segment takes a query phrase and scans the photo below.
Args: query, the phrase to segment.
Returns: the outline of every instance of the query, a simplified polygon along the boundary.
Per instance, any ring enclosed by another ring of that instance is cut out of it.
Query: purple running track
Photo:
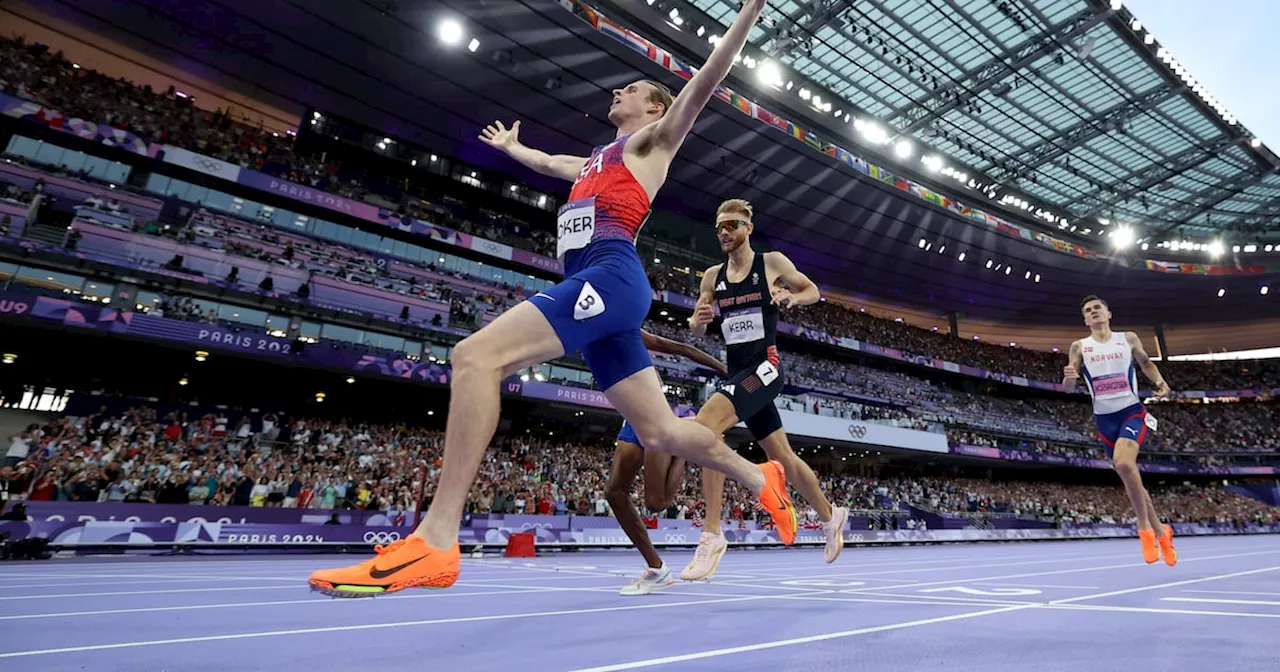
[[[3,565],[0,581],[0,670],[245,670],[454,669],[615,670],[661,668],[677,670],[803,670],[826,669],[1026,671],[1230,669],[1234,672],[1277,670],[1276,632],[1280,632],[1280,537],[1180,538],[1178,567],[1143,564],[1136,540],[860,548],[850,547],[836,564],[824,564],[819,550],[730,551],[711,582],[682,583],[650,596],[622,597],[615,593],[642,569],[637,554],[621,551],[570,553],[534,559],[466,559],[460,583],[445,591],[416,590],[375,599],[335,600],[308,592],[304,578],[314,568],[350,563],[352,556],[306,556],[74,559]],[[666,556],[676,572],[690,558],[685,553]]]

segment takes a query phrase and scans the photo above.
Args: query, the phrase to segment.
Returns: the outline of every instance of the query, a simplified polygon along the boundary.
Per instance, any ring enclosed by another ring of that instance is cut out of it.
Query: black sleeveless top
[[[767,359],[776,360],[776,332],[779,310],[773,303],[767,277],[763,253],[756,253],[749,274],[739,283],[730,283],[727,278],[729,262],[724,263],[717,274],[714,295],[722,317],[721,331],[726,343],[728,369],[731,376],[739,371],[756,366]]]

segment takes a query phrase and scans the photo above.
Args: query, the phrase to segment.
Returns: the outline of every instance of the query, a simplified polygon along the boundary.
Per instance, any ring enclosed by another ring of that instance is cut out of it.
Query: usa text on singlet
[[[731,283],[728,279],[728,263],[723,264],[717,274],[714,295],[722,317],[722,333],[726,343],[727,365],[731,373],[756,365],[770,358],[770,354],[776,351],[776,329],[779,312],[777,306],[773,304],[768,282],[763,254],[756,253],[749,272],[740,283]]]
[[[581,170],[571,190],[568,201],[560,208],[557,219],[557,255],[565,260],[566,275],[570,275],[591,263],[590,254],[578,254],[595,243],[605,240],[623,241],[633,244],[648,214],[650,206],[648,195],[623,162],[624,149],[629,136],[624,136],[611,143],[595,149]]]

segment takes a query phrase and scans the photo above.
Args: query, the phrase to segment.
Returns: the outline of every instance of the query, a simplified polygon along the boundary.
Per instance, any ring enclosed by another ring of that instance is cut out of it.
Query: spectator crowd
[[[220,410],[190,417],[178,410],[163,415],[145,405],[110,414],[105,407],[97,414],[56,418],[12,436],[0,474],[11,497],[40,501],[58,500],[409,511],[419,502],[429,508],[441,460],[443,434],[414,428],[312,418],[284,418],[274,413],[238,417]],[[1127,500],[1121,487],[911,475],[853,474],[833,468],[838,462],[816,462],[816,468],[834,502],[858,510],[909,510],[946,515],[1002,514],[1073,524],[1130,522]],[[613,446],[610,439],[531,432],[498,437],[492,442],[466,505],[468,512],[609,515],[605,492]],[[1185,485],[1155,490],[1156,505],[1176,522],[1273,522],[1280,510],[1220,489]],[[702,515],[697,468],[691,468],[675,504],[660,516],[693,517]],[[731,483],[726,489],[726,517],[739,520],[757,517],[752,495]],[[954,439],[981,441],[962,432]]]

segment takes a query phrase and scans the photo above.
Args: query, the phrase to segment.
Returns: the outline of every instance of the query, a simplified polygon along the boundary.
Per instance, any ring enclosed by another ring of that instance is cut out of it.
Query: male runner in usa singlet
[[[721,329],[726,345],[729,378],[698,412],[697,421],[720,435],[741,420],[771,459],[782,463],[791,482],[817,512],[826,538],[825,559],[830,564],[840,555],[844,544],[843,528],[847,521],[847,510],[831,506],[811,468],[793,452],[774,401],[785,383],[776,343],[779,309],[816,303],[820,297],[818,287],[781,252],[756,253],[751,247],[750,234],[754,230],[752,206],[742,198],[723,201],[716,214],[716,232],[728,262],[709,267],[703,275],[698,302],[689,324],[695,336],[703,334],[713,319],[713,304],[720,309]],[[683,580],[707,579],[715,573],[727,544],[720,529],[725,475],[705,468],[701,474],[706,505],[705,525],[694,557],[680,575]]]
[[[1142,481],[1136,458],[1144,441],[1157,427],[1156,419],[1148,413],[1139,396],[1135,363],[1156,386],[1155,397],[1166,397],[1170,392],[1170,388],[1146,352],[1139,338],[1132,332],[1113,333],[1110,324],[1112,315],[1106,302],[1091,294],[1083,299],[1081,306],[1085,324],[1091,329],[1091,336],[1071,343],[1068,365],[1064,367],[1064,386],[1068,392],[1074,390],[1078,378],[1082,375],[1092,398],[1097,428],[1115,469],[1122,480],[1135,511],[1144,560],[1154,564],[1162,555],[1166,565],[1173,566],[1177,560],[1172,527],[1161,523]]]
[[[775,461],[756,466],[737,454],[708,428],[676,418],[668,404],[639,332],[652,300],[652,291],[634,243],[674,157],[701,112],[733,64],[763,8],[765,0],[747,0],[705,64],[675,98],[658,82],[638,81],[614,91],[608,119],[618,128],[616,140],[594,150],[589,158],[546,154],[518,143],[518,121],[509,129],[498,121],[484,129],[480,139],[540,173],[574,182],[569,198],[558,214],[558,252],[564,261],[565,281],[518,305],[458,344],[453,350],[450,404],[442,468],[433,504],[414,533],[377,551],[375,557],[350,567],[314,572],[309,579],[313,589],[333,596],[362,597],[417,587],[443,588],[455,584],[459,571],[458,534],[464,503],[499,417],[501,379],[519,370],[579,350],[610,403],[628,420],[645,446],[724,472],[758,495],[760,504],[776,520],[781,532],[794,538],[796,516],[786,489],[783,466]]]
[[[644,502],[650,512],[663,511],[672,504],[680,490],[686,469],[684,459],[653,451],[645,451],[631,425],[625,421],[616,438],[616,445],[610,477],[606,487],[606,498],[619,524],[645,560],[648,568],[638,579],[619,590],[623,596],[645,595],[673,585],[675,581],[654,546],[643,520],[631,501],[632,484],[643,463],[644,471]],[[674,341],[642,331],[645,346],[649,351],[682,356],[718,372],[723,378],[727,373],[727,367],[714,357],[691,345]],[[673,409],[677,418],[695,417],[698,409],[680,404]]]

